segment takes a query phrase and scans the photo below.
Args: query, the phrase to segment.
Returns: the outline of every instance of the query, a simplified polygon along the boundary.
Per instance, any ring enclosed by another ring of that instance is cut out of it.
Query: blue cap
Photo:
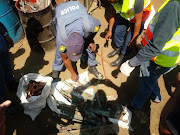
[[[72,61],[78,61],[81,57],[83,53],[84,43],[84,39],[82,35],[78,33],[73,33],[69,35],[68,38],[66,42],[67,52],[68,58]]]

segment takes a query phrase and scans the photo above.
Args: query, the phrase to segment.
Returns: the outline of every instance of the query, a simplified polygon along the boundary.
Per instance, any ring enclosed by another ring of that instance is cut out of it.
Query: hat
[[[68,38],[66,42],[67,46],[66,45],[67,49],[67,53],[68,57],[71,61],[78,61],[81,57],[83,52],[84,44],[84,40],[82,35],[78,33],[73,33],[69,35]]]

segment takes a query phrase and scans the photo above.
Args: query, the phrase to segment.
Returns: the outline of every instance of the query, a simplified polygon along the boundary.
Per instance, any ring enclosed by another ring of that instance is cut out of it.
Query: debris
[[[39,82],[33,81],[35,80],[30,80],[26,90],[27,96],[26,98],[28,99],[29,98],[32,96],[36,96],[41,95],[43,89],[45,85],[45,83]]]
[[[26,13],[39,12],[37,11],[42,10],[49,6],[51,2],[51,0],[20,0],[19,3],[20,8],[24,13],[28,12]]]

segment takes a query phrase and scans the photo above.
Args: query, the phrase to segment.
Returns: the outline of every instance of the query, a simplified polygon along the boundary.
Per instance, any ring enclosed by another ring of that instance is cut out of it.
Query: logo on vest
[[[61,45],[60,44],[59,51],[63,53],[64,51],[65,53],[66,47],[65,46]]]
[[[76,6],[72,6],[62,10],[61,13],[61,15],[67,14],[69,12],[79,9],[79,6],[77,4]]]

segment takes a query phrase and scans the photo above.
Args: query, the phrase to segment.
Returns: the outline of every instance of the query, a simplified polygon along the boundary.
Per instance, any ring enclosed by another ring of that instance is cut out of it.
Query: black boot
[[[112,58],[113,57],[117,54],[120,54],[121,46],[120,48],[116,48],[106,56],[109,58]]]
[[[82,69],[86,69],[88,65],[88,61],[87,54],[83,54],[81,58],[80,59],[80,66]]]
[[[92,74],[96,76],[96,78],[101,79],[103,78],[103,75],[101,73],[100,74],[96,68],[96,66],[89,66],[88,71]]]
[[[60,72],[61,71],[57,71],[53,70],[52,73],[53,82],[56,82],[62,80],[59,78]]]
[[[123,61],[124,55],[121,54],[115,61],[110,64],[110,66],[114,67],[115,66],[119,67],[122,62]]]

